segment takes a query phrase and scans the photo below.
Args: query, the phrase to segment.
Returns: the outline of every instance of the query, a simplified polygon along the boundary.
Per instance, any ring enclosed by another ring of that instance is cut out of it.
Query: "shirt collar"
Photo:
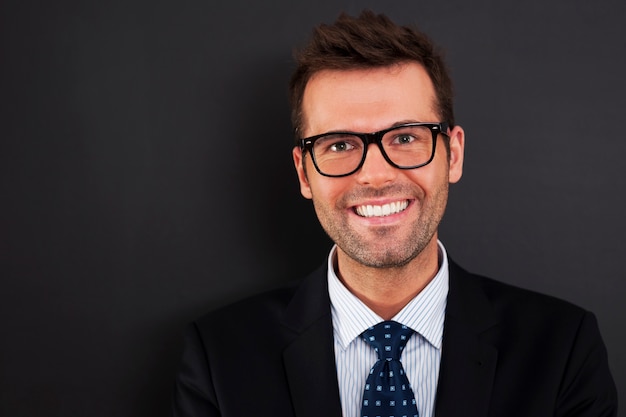
[[[447,254],[443,244],[438,240],[440,268],[431,282],[392,319],[409,327],[425,338],[435,348],[440,349],[442,344],[444,319],[449,280],[449,272]],[[336,274],[334,268],[334,261],[336,254],[336,245],[331,249],[328,259],[328,282],[333,324],[335,336],[344,350],[365,330],[383,320],[345,287]]]

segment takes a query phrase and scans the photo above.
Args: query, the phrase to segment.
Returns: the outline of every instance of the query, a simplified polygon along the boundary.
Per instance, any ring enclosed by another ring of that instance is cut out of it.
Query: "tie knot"
[[[406,326],[394,321],[384,321],[370,328],[361,334],[365,341],[374,347],[380,360],[399,360],[401,354],[408,340],[414,331]]]

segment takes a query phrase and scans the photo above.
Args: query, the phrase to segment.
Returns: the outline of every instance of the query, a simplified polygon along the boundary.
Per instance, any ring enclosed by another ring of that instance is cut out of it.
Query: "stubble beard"
[[[338,207],[333,210],[316,203],[315,197],[313,201],[320,223],[329,236],[346,255],[356,262],[366,267],[382,269],[402,268],[418,257],[431,242],[437,231],[438,226],[444,214],[448,193],[448,183],[444,182],[434,193],[430,198],[426,199],[422,190],[411,189],[411,195],[416,196],[413,204],[417,204],[418,216],[410,225],[406,224],[386,227],[378,227],[369,232],[369,237],[359,233],[350,225],[349,220],[350,215],[342,208],[349,206],[349,202],[364,196],[375,197],[386,195],[393,195],[394,191],[407,196],[405,188],[391,185],[390,189],[369,191],[363,190],[344,197],[337,203]],[[408,233],[397,233],[402,228],[410,228]]]

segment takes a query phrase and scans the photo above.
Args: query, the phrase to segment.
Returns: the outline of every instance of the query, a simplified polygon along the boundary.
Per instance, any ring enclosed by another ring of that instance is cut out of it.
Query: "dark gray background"
[[[0,416],[165,416],[185,324],[206,311],[252,293],[302,276],[324,260],[330,244],[318,225],[309,202],[301,199],[290,157],[292,139],[285,86],[292,68],[291,50],[307,38],[313,25],[334,20],[341,9],[353,13],[366,6],[388,14],[399,22],[418,24],[446,49],[457,91],[456,117],[467,133],[466,169],[461,183],[454,185],[441,236],[452,257],[472,271],[570,300],[597,313],[621,399],[626,404],[625,274],[622,265],[626,230],[624,113],[626,109],[626,4],[623,0],[575,1],[340,1],[292,2],[132,0],[107,2],[3,0],[0,11]]]

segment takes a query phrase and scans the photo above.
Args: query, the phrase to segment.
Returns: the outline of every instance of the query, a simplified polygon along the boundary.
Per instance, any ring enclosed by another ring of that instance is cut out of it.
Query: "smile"
[[[381,205],[364,205],[355,207],[355,211],[359,216],[368,218],[371,217],[383,217],[388,216],[399,213],[403,211],[407,208],[409,204],[409,200],[404,200]]]

